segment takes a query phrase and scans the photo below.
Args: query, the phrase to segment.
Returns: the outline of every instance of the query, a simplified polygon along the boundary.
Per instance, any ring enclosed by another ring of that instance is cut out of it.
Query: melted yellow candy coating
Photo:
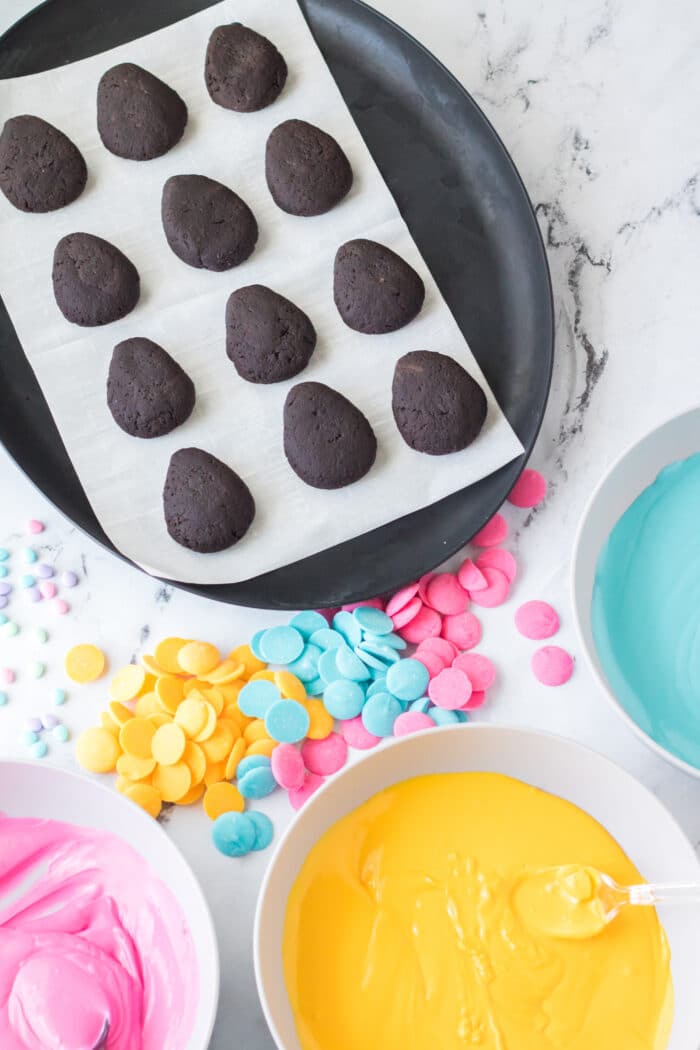
[[[653,908],[629,908],[597,935],[586,939],[551,937],[523,919],[516,895],[526,875],[563,865],[590,866],[627,885],[643,879],[608,831],[575,805],[499,774],[467,773],[415,777],[380,793],[333,826],[312,849],[291,891],[287,909],[283,946],[285,978],[303,1050],[625,1050],[664,1050],[670,1033],[673,1000],[667,940]]]

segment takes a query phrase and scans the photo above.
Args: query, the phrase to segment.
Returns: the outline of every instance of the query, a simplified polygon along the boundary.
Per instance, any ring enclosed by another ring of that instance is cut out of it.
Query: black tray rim
[[[349,0],[352,5],[367,12],[405,39],[412,46],[428,58],[451,83],[463,100],[486,125],[508,164],[521,190],[525,203],[531,214],[545,279],[550,323],[548,332],[547,351],[546,395],[538,411],[531,439],[524,447],[514,485],[527,465],[541,430],[550,398],[556,345],[556,320],[552,279],[544,240],[535,209],[524,181],[508,149],[493,124],[458,77],[425,45],[402,26],[364,0]],[[44,491],[3,442],[3,448],[20,473],[41,496],[72,526],[102,549],[122,562],[163,585],[218,602],[248,608],[265,608],[281,611],[294,611],[298,606],[285,601],[276,601],[274,605],[260,606],[250,601],[234,601],[221,593],[230,587],[250,583],[265,576],[271,576],[276,570],[232,584],[192,584],[150,574],[118,550],[105,535],[85,493],[92,517],[102,536],[93,534],[88,528],[78,523]],[[54,0],[41,1],[8,27],[0,36],[0,49],[8,36],[43,8],[49,6]],[[463,542],[442,552],[440,561],[422,570],[427,572],[446,561],[472,539],[468,536]],[[489,520],[501,507],[503,501],[499,500],[492,506],[485,520]],[[512,465],[512,461],[498,469],[503,471]],[[173,25],[191,15],[167,24]],[[306,13],[302,7],[302,13],[308,25]],[[367,599],[375,595],[362,595]]]

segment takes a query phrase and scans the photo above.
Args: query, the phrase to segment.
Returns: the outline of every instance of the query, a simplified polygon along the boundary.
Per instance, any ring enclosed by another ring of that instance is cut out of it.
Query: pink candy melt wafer
[[[304,784],[306,773],[304,762],[300,753],[293,745],[286,743],[281,743],[273,750],[271,758],[271,769],[276,782],[282,787],[288,790],[298,789]]]
[[[499,548],[493,548],[480,553],[476,560],[477,567],[481,570],[485,568],[494,568],[502,572],[512,584],[516,577],[517,573],[517,564],[515,559],[510,552]]]
[[[423,607],[423,603],[419,597],[415,597],[391,616],[395,630],[398,630],[411,622],[420,612]]]
[[[427,603],[437,612],[447,615],[453,615],[466,611],[470,598],[453,573],[438,573],[427,584],[426,589]]]
[[[489,658],[477,653],[461,653],[454,661],[452,665],[465,673],[470,680],[473,690],[484,691],[492,685],[496,677],[496,670],[492,662]]]
[[[45,527],[43,523],[36,519],[30,519],[27,524],[27,531],[31,534],[39,534],[43,532]]]
[[[558,686],[566,683],[570,678],[573,672],[574,663],[571,655],[559,646],[545,646],[536,651],[533,655],[531,662],[532,671],[537,679],[543,684],[549,686]]]
[[[503,542],[507,535],[507,524],[504,518],[500,513],[496,513],[493,517],[472,539],[473,544],[479,547],[491,547],[496,546]]]
[[[453,616],[448,616],[443,619],[442,626],[442,637],[456,646],[458,650],[464,651],[473,648],[480,642],[482,635],[481,623],[473,613],[467,612]]]
[[[393,733],[394,737],[401,737],[422,730],[434,728],[435,724],[428,714],[417,711],[408,711],[399,715],[394,724]]]
[[[361,715],[352,719],[341,721],[340,726],[341,734],[348,745],[353,748],[359,750],[366,750],[375,746],[380,742],[381,738],[369,733],[363,724]]]
[[[385,611],[388,616],[392,617],[407,605],[418,594],[418,583],[416,582],[402,588],[393,595],[387,603]]]
[[[413,658],[421,662],[428,671],[431,678],[435,677],[438,674],[448,665],[436,652],[419,648],[415,653]]]
[[[525,469],[508,496],[508,501],[513,505],[520,508],[532,508],[543,500],[546,494],[547,484],[542,474],[533,469]]]
[[[474,690],[469,699],[460,710],[469,711],[473,711],[482,707],[486,699],[486,694],[484,691]]]
[[[472,560],[468,558],[461,565],[457,575],[459,583],[464,590],[468,591],[484,589],[489,585],[479,568]]]
[[[462,707],[470,698],[472,691],[472,685],[466,674],[457,668],[448,668],[444,670],[429,683],[428,694],[435,706],[448,710],[456,710]]]
[[[474,604],[487,608],[492,608],[502,604],[508,599],[510,586],[508,579],[500,570],[484,567],[482,571],[488,583],[488,587],[483,590],[472,592],[470,596]]]
[[[428,603],[427,594],[427,586],[436,574],[432,572],[428,572],[421,577],[419,581],[418,592],[418,596],[423,603]]]
[[[442,618],[438,613],[424,605],[419,613],[398,633],[410,644],[418,644],[428,637],[439,635],[442,627]]]
[[[458,647],[450,641],[440,637],[430,637],[421,642],[415,655],[423,651],[431,651],[436,653],[444,662],[446,666],[449,666],[459,651]]]
[[[308,738],[303,744],[301,754],[307,769],[311,772],[319,775],[328,776],[340,770],[345,764],[347,760],[348,750],[347,742],[340,734],[333,732],[326,738],[321,740]]]
[[[325,778],[316,774],[310,772],[306,774],[305,781],[301,787],[288,791],[289,802],[294,810],[299,810],[313,793],[320,788],[325,781]]]
[[[559,616],[554,608],[544,601],[533,600],[525,603],[519,607],[515,614],[515,624],[520,633],[528,638],[537,640],[549,638],[556,634],[560,626]]]

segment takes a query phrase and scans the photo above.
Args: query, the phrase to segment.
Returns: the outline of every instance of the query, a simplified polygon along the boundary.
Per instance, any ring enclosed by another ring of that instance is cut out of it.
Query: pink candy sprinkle
[[[443,614],[453,615],[466,611],[469,601],[469,597],[453,573],[441,573],[435,575],[426,586],[427,603],[435,610]]]
[[[556,634],[560,626],[559,616],[554,608],[549,604],[543,601],[534,600],[525,603],[519,607],[515,614],[515,625],[519,632],[527,638],[539,640],[549,638]]]
[[[301,754],[307,769],[312,773],[325,776],[332,775],[341,769],[347,761],[348,745],[345,739],[339,733],[333,732],[326,738],[321,740],[308,738],[303,744]]]
[[[472,691],[472,686],[467,674],[455,667],[445,669],[429,683],[428,694],[433,703],[438,707],[448,710],[456,710],[462,707],[470,698]]]
[[[362,721],[361,715],[352,719],[341,721],[340,726],[341,734],[348,745],[353,748],[359,750],[367,750],[375,746],[380,742],[381,738],[373,735],[366,730]]]
[[[391,614],[392,620],[395,630],[398,630],[411,622],[420,612],[423,607],[420,597],[415,597],[395,613]]]
[[[450,665],[454,659],[458,655],[459,649],[452,642],[440,637],[430,637],[421,642],[415,655],[423,651],[431,651],[436,653],[442,660],[446,666]]]
[[[398,716],[394,724],[393,733],[394,737],[400,737],[423,730],[434,728],[435,724],[428,714],[418,711],[407,711]]]
[[[27,529],[28,533],[36,535],[42,533],[45,528],[44,524],[40,521],[36,519],[30,519],[27,524]]]
[[[415,596],[418,592],[418,583],[416,582],[406,586],[395,593],[388,602],[386,606],[385,611],[388,616],[392,617],[406,606]]]
[[[446,616],[442,623],[442,637],[456,646],[458,650],[463,651],[473,648],[481,641],[482,633],[481,623],[473,613],[467,612],[453,616]]]
[[[369,607],[376,608],[382,611],[384,610],[384,605],[383,600],[377,597],[353,603],[343,605],[341,610],[345,611],[352,612],[356,609],[362,607]]]
[[[55,603],[55,608],[58,615],[64,615],[68,613],[70,608],[69,604],[63,599],[58,599]]]
[[[486,692],[477,690],[472,692],[470,698],[463,706],[460,710],[469,711],[477,710],[478,708],[482,707],[486,699]]]
[[[424,605],[416,616],[407,624],[403,628],[400,633],[404,640],[411,644],[418,644],[428,637],[440,635],[442,622],[440,614]]]
[[[271,758],[271,768],[273,776],[279,785],[288,790],[295,790],[301,787],[305,783],[306,772],[304,762],[300,753],[292,744],[281,743],[273,750]]]
[[[574,663],[571,655],[559,646],[545,646],[536,651],[533,655],[531,662],[532,671],[537,679],[543,684],[549,686],[558,686],[566,683],[570,678],[573,672]]]
[[[428,671],[431,679],[440,673],[447,665],[440,655],[433,651],[419,648],[414,654],[414,658],[422,663]]]
[[[496,677],[496,670],[491,660],[483,655],[475,653],[464,653],[456,657],[452,665],[465,673],[469,679],[473,690],[484,691],[492,685]]]
[[[500,513],[496,513],[493,517],[472,539],[473,544],[479,547],[490,547],[497,546],[504,541],[507,535],[507,524],[504,518]]]
[[[517,564],[515,559],[511,553],[505,550],[499,548],[495,548],[481,552],[475,561],[477,566],[481,571],[485,568],[494,568],[502,572],[512,584],[517,574]]]
[[[0,668],[0,681],[4,684],[12,684],[15,682],[16,676],[15,672],[11,669],[7,667],[2,667],[4,668]]]
[[[464,590],[469,591],[484,590],[489,584],[478,567],[472,560],[468,558],[462,564],[458,572],[458,579],[461,586]]]
[[[301,787],[288,791],[288,797],[291,805],[294,810],[300,810],[305,803],[323,784],[326,780],[321,776],[310,772],[306,774],[305,781]]]
[[[49,580],[44,580],[38,584],[38,589],[42,597],[49,599],[54,598],[58,592],[55,584]]]
[[[532,508],[542,501],[546,494],[547,484],[542,474],[533,469],[525,469],[508,496],[508,501],[513,505],[520,508]]]
[[[483,590],[473,592],[470,596],[474,604],[487,608],[492,608],[503,604],[509,596],[510,585],[508,579],[500,570],[484,567],[482,571],[488,583],[488,587]]]

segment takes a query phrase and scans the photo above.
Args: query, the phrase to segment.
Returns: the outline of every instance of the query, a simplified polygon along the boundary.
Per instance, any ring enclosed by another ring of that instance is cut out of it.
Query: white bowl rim
[[[612,463],[595,486],[587,501],[576,530],[569,573],[569,585],[576,633],[586,664],[609,703],[636,736],[648,747],[663,759],[696,779],[700,779],[700,768],[692,765],[663,747],[643,730],[624,708],[608,683],[590,649],[579,613],[577,598],[577,571],[583,539],[590,515],[599,498],[600,492],[611,476],[634,451],[637,447],[651,438],[659,431],[678,420],[700,413],[700,403],[678,412],[674,412],[640,437],[630,443]]]
[[[128,814],[152,834],[164,841],[177,853],[195,891],[198,895],[207,936],[213,948],[213,966],[214,984],[211,1011],[206,1023],[205,1041],[202,1045],[202,1050],[209,1046],[218,1014],[220,994],[220,976],[221,972],[220,959],[216,929],[209,904],[201,886],[189,863],[179,848],[158,822],[148,815],[138,806],[121,797],[118,792],[78,772],[37,760],[9,759],[0,758],[0,769],[9,769],[13,767],[34,768],[45,773],[49,771],[80,783],[82,787],[88,786],[97,792],[106,796],[119,807],[128,807]],[[111,832],[126,841],[120,831]],[[135,852],[139,852],[131,843],[127,842]]]
[[[575,739],[552,731],[509,723],[470,723],[466,725],[449,725],[422,730],[402,738],[390,738],[384,749],[399,746],[403,742],[420,737],[466,732],[473,734],[513,732],[526,737],[535,737],[559,745],[564,744],[594,758],[634,785],[657,807],[663,811],[669,824],[685,843],[697,866],[700,862],[688,836],[674,815],[652,791],[623,767],[594,748]],[[257,991],[267,1025],[277,1048],[285,1045],[270,1008],[262,975],[262,947],[261,933],[262,915],[268,895],[268,888],[281,855],[288,841],[295,833],[298,821],[296,817],[287,827],[276,843],[273,855],[266,869],[258,894],[254,923],[253,940],[254,968]],[[337,774],[328,778],[322,786],[305,804],[300,815],[317,806],[319,798],[343,777],[347,771],[378,755],[377,748],[363,753],[353,767],[347,766]]]

